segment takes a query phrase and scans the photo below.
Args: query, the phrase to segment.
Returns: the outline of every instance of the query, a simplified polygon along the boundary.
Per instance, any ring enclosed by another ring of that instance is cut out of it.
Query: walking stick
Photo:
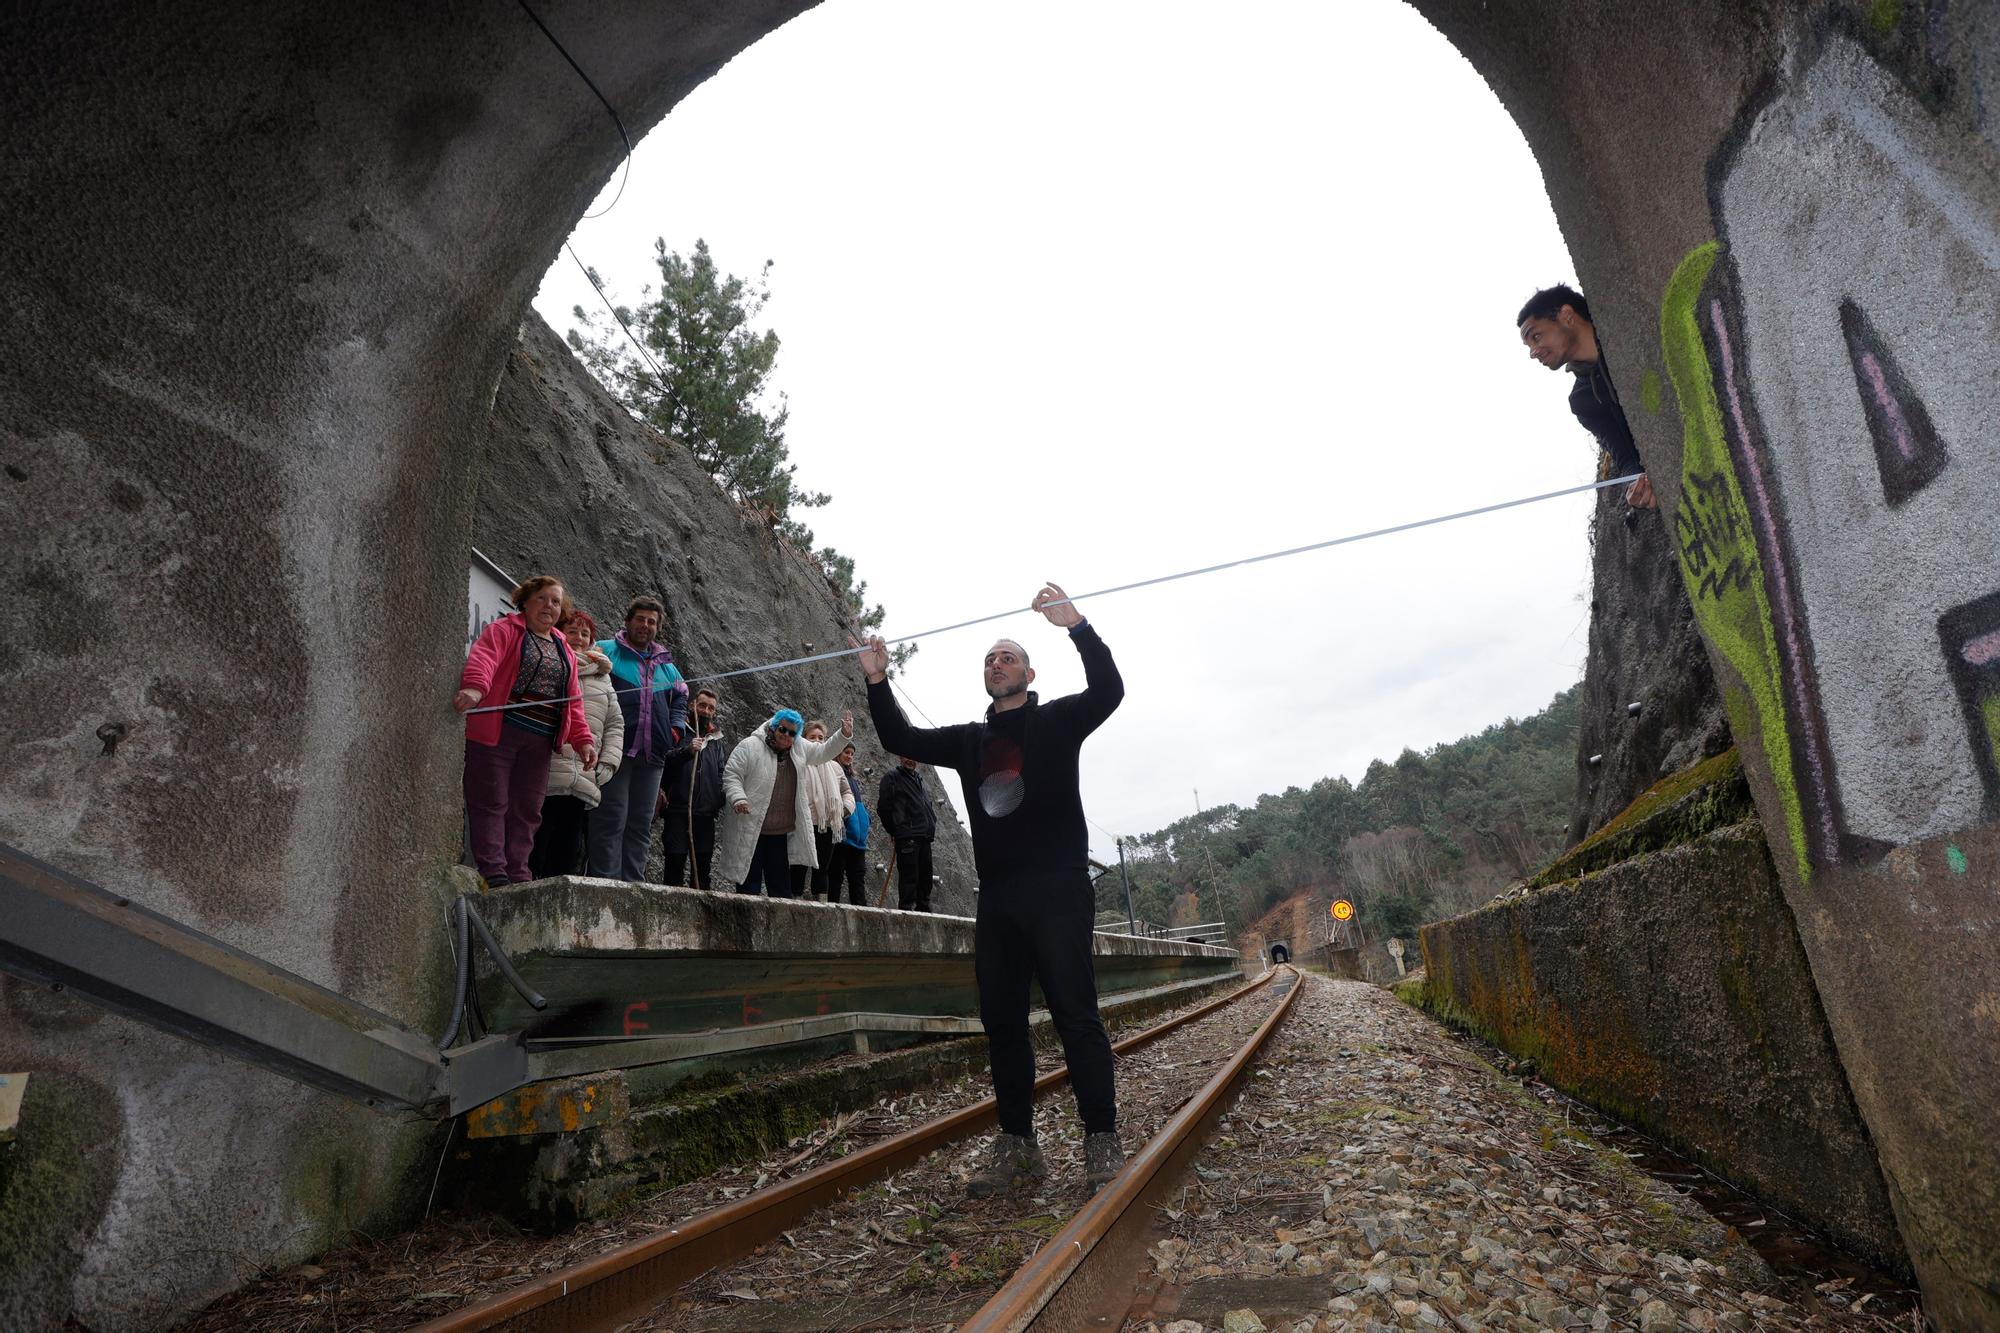
[[[892,839],[891,853],[887,866],[883,883],[876,902],[875,907],[880,908],[885,906],[889,887],[894,875],[896,863],[896,846]]]
[[[694,751],[694,773],[688,774],[688,883],[697,889],[702,888],[702,855],[694,850],[694,795],[702,786],[702,751]],[[708,737],[702,737],[702,745],[708,745]]]

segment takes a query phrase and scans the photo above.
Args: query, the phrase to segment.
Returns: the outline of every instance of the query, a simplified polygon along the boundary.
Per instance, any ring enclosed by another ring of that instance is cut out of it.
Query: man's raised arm
[[[915,727],[909,723],[893,693],[887,677],[889,657],[885,641],[879,636],[870,636],[865,645],[849,638],[849,646],[860,649],[859,657],[867,688],[869,710],[879,739],[889,755],[910,757],[935,766],[956,767],[961,757],[957,733],[961,728],[928,729]]]
[[[1031,609],[1040,613],[1052,624],[1067,629],[1082,659],[1085,671],[1086,688],[1074,698],[1072,707],[1082,735],[1088,735],[1114,712],[1124,697],[1124,684],[1107,647],[1084,618],[1080,610],[1061,587],[1050,582],[1031,600]]]

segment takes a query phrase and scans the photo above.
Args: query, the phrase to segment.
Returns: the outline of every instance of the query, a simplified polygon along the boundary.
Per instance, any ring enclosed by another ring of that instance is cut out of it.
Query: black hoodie
[[[1594,363],[1573,363],[1584,367],[1574,372],[1576,381],[1569,395],[1569,405],[1576,418],[1611,456],[1614,477],[1643,473],[1645,469],[1637,450],[1633,435],[1614,386],[1600,341],[1598,360]]]
[[[936,817],[919,773],[897,764],[885,774],[878,787],[877,815],[892,839],[918,838],[928,840],[934,838]]]
[[[989,709],[983,721],[935,729],[914,728],[908,722],[886,681],[868,686],[869,706],[878,735],[887,751],[958,771],[968,810],[981,888],[1055,872],[1088,872],[1088,835],[1080,795],[1078,764],[1081,744],[1116,708],[1124,696],[1124,685],[1107,648],[1087,621],[1069,630],[1085,667],[1086,689],[1043,704],[1032,691],[1025,706],[1005,711]]]

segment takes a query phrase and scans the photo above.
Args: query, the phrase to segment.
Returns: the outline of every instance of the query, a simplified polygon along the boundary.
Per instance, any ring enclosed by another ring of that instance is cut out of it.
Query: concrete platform
[[[491,1029],[522,1029],[532,1041],[634,1039],[673,1033],[709,1032],[845,1012],[970,1017],[977,1009],[973,970],[974,921],[970,918],[785,900],[580,877],[563,877],[497,889],[481,900],[481,910],[522,976],[550,1002],[539,1014],[522,1002],[490,966],[480,967],[476,989]],[[1240,965],[1234,949],[1099,933],[1094,944],[1099,991],[1105,997],[1230,974]]]

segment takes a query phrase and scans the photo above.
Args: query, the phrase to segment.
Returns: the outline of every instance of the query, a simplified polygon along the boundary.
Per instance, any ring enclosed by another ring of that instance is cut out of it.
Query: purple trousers
[[[463,785],[472,852],[478,872],[491,883],[524,883],[533,877],[529,863],[541,817],[552,750],[549,738],[516,726],[502,724],[499,743],[488,745],[468,740],[466,744]]]

